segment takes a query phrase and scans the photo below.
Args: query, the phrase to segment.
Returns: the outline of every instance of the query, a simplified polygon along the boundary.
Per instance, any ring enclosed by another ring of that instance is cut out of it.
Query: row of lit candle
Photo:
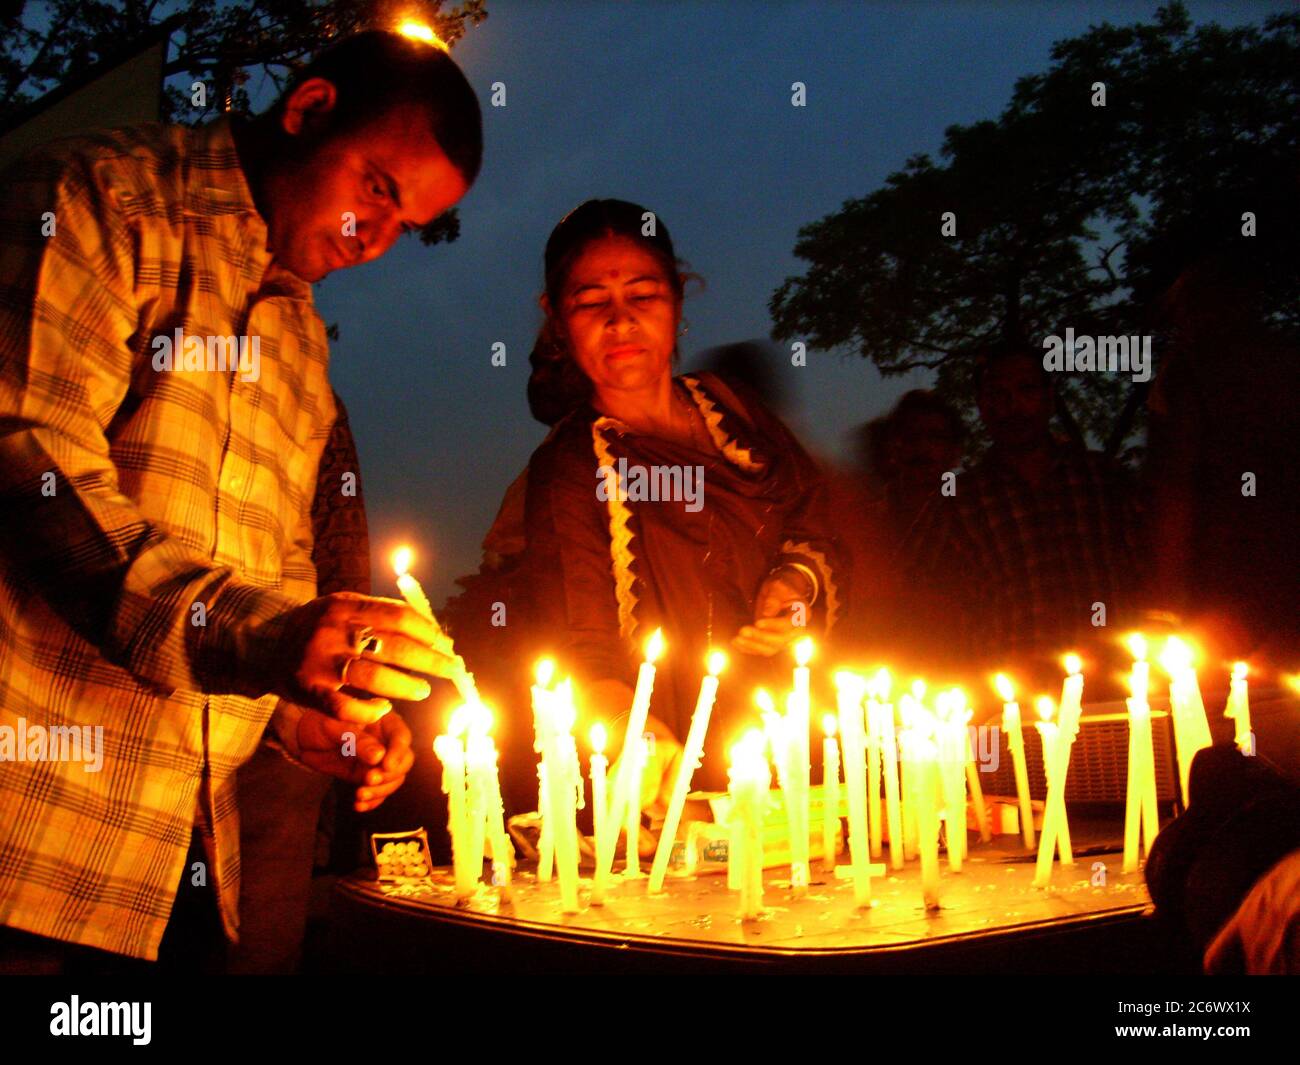
[[[938,691],[930,708],[923,680],[901,695],[896,724],[888,671],[882,669],[869,681],[847,670],[835,674],[838,714],[824,716],[822,858],[827,871],[835,869],[842,766],[848,813],[849,870],[858,906],[868,905],[887,826],[891,867],[919,858],[925,906],[938,906],[938,829],[946,823],[948,868],[960,873],[966,849],[968,802],[972,803],[982,839],[992,835],[969,737],[970,709],[960,688]],[[792,892],[802,895],[810,879],[810,733],[812,639],[804,638],[794,645],[795,666],[784,715],[765,691],[755,695],[765,729],[750,729],[730,751],[730,883],[740,892],[742,913],[753,917],[762,907],[762,840],[773,766],[783,795],[789,834]],[[458,685],[467,701],[454,712],[448,733],[434,742],[444,767],[457,887],[464,894],[477,883],[486,844],[492,855],[495,881],[508,884],[509,875],[490,713],[479,700],[466,670]],[[539,769],[539,881],[558,871],[562,905],[570,913],[578,908],[577,810],[583,805],[583,786],[573,734],[576,719],[571,682],[554,683],[554,662],[541,661],[532,693]],[[1036,839],[1020,712],[1009,677],[999,673],[993,683],[1003,702],[1002,722],[1012,759],[1022,837],[1027,850],[1037,846],[1036,885],[1047,887],[1056,856],[1066,866],[1073,863],[1065,795],[1071,756],[1082,710],[1082,662],[1069,653],[1059,710],[1046,695],[1035,700],[1047,788],[1041,835]],[[593,725],[590,767],[596,852],[591,902],[601,904],[609,888],[618,840],[626,835],[625,879],[641,878],[639,851],[642,779],[648,754],[646,731],[657,663],[666,646],[658,630],[647,641],[611,790],[608,781],[604,725]],[[1134,657],[1127,702],[1130,728],[1124,847],[1124,871],[1136,870],[1139,850],[1147,855],[1158,830],[1146,641],[1137,634],[1128,641]],[[699,766],[726,656],[710,653],[649,876],[650,891],[662,891],[693,774]],[[1170,636],[1159,659],[1170,679],[1170,712],[1184,804],[1191,760],[1211,739],[1189,647]],[[1226,716],[1233,720],[1238,748],[1253,754],[1245,664],[1234,665]],[[427,598],[407,569],[410,557],[395,559],[399,588],[407,601],[432,620]]]

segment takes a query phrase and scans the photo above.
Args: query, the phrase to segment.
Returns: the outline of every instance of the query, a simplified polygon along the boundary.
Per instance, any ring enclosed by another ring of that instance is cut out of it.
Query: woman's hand
[[[760,588],[756,600],[754,624],[742,627],[731,642],[732,648],[738,652],[769,657],[783,650],[807,633],[806,623],[810,612],[810,602],[813,592],[806,577],[797,570],[790,568],[780,568],[767,577]]]

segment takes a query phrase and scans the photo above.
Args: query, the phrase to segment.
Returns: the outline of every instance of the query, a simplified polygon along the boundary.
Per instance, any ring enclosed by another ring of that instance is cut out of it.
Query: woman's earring
[[[689,331],[689,322],[683,319],[683,323],[677,334],[679,336],[685,336]]]

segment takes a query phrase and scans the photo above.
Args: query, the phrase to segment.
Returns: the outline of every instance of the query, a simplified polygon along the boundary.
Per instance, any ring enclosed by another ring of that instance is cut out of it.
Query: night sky
[[[1017,77],[1047,68],[1051,44],[1100,22],[1150,21],[1154,3],[719,3],[572,3],[489,0],[490,17],[454,49],[483,104],[486,148],[483,174],[460,207],[462,234],[456,243],[427,248],[406,237],[382,260],[332,276],[316,288],[320,313],[342,331],[333,352],[332,377],[351,414],[370,521],[376,594],[395,595],[386,555],[402,539],[417,547],[416,569],[436,607],[479,562],[481,544],[506,488],[545,434],[526,406],[527,357],[540,322],[541,256],[549,231],[566,212],[590,196],[632,199],[659,213],[682,256],[708,285],[684,306],[690,332],[682,339],[683,369],[691,369],[695,352],[718,344],[767,338],[769,296],[785,277],[802,271],[792,252],[798,228],[875,189],[914,152],[937,153],[946,126],[996,117],[1008,101]],[[791,401],[788,421],[814,451],[831,459],[845,455],[848,431],[927,379],[921,374],[883,380],[870,363],[845,355],[810,351],[806,368],[778,364]],[[1194,21],[1258,22],[1280,4],[1191,1]],[[807,84],[807,107],[791,107],[793,81]],[[506,83],[507,107],[489,106],[494,82]],[[507,345],[507,367],[491,366],[492,344]]]

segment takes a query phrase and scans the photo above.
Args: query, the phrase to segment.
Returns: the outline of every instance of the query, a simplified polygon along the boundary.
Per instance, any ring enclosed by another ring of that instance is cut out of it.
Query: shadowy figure
[[[1240,253],[1206,258],[1184,271],[1169,291],[1163,309],[1172,340],[1149,399],[1150,447],[1146,472],[1152,509],[1148,541],[1156,564],[1156,601],[1227,656],[1292,664],[1300,647],[1300,615],[1295,606],[1296,575],[1300,572],[1300,538],[1296,534],[1296,502],[1300,497],[1300,465],[1296,461],[1296,443],[1300,438],[1300,346],[1293,337],[1267,326],[1258,300],[1262,289],[1249,256]]]
[[[906,392],[889,412],[859,428],[860,463],[849,477],[840,476],[836,482],[837,503],[833,511],[842,518],[836,527],[852,560],[853,601],[849,612],[852,644],[874,657],[921,666],[933,649],[929,617],[904,572],[909,532],[926,504],[942,491],[945,473],[955,473],[961,457],[964,428],[957,412],[933,391],[918,389]]]
[[[1037,663],[1059,679],[1059,664],[1051,660],[1064,651],[1118,630],[1138,612],[1141,589],[1137,510],[1129,478],[1120,466],[1100,453],[1059,441],[1050,432],[1054,390],[1040,355],[1024,342],[1005,342],[979,354],[977,392],[980,417],[993,443],[987,455],[956,479],[954,494],[931,497],[917,523],[909,551],[909,574],[929,601],[932,621],[951,638],[968,665],[997,666],[1016,659],[1030,669]]]

